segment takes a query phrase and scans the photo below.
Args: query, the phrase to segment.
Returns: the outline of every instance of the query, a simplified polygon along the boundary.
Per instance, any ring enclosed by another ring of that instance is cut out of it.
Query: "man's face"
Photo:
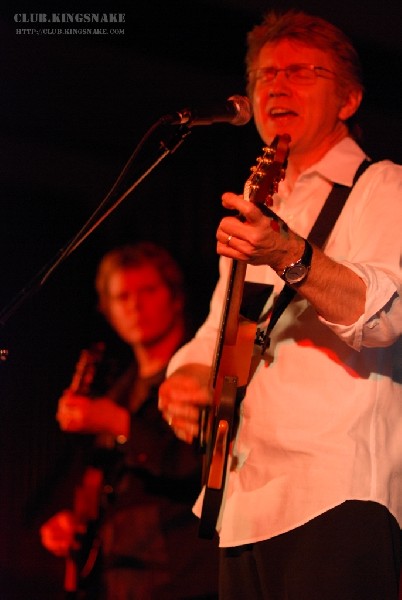
[[[288,133],[291,137],[291,149],[292,157],[298,155],[317,157],[322,156],[346,131],[341,119],[349,117],[344,107],[347,102],[341,98],[336,85],[336,75],[322,71],[315,81],[304,83],[290,81],[282,70],[271,83],[257,78],[253,96],[253,106],[256,125],[263,140],[269,144],[277,134]],[[273,67],[279,69],[298,64],[306,64],[322,67],[333,72],[335,68],[327,52],[285,39],[277,43],[267,44],[261,49],[255,68]]]
[[[151,265],[144,265],[137,267],[132,267],[115,271],[109,279],[109,285],[108,316],[110,323],[123,340],[132,346],[139,344],[146,346],[151,346],[163,339],[177,323],[182,310],[182,301],[173,298],[171,292],[155,267]]]

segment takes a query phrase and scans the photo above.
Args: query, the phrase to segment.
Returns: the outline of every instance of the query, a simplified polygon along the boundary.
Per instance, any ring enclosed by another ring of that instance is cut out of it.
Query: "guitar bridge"
[[[207,484],[208,488],[217,489],[221,489],[223,484],[226,451],[228,440],[229,428],[229,424],[225,419],[221,419],[218,424],[215,443],[212,456],[213,467],[210,471]]]
[[[212,451],[210,466],[207,483],[207,488],[218,490],[222,489],[225,476],[226,467],[230,438],[236,401],[238,377],[225,376],[222,385],[220,411],[218,411],[214,445]]]

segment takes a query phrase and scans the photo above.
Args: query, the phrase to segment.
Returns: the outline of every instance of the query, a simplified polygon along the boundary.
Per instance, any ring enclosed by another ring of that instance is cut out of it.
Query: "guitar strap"
[[[323,247],[339,216],[355,184],[359,178],[371,163],[369,159],[364,159],[356,171],[351,188],[335,182],[307,238],[312,243],[319,248]],[[269,347],[270,341],[270,335],[276,323],[288,305],[295,296],[298,291],[286,284],[281,291],[275,300],[268,326],[264,334],[264,339],[262,353]]]

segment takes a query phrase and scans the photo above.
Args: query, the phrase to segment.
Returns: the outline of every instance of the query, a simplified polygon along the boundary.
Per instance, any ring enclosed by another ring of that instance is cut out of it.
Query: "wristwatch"
[[[284,269],[280,276],[286,283],[290,285],[294,285],[299,284],[304,281],[307,276],[310,269],[312,257],[312,247],[308,241],[304,239],[305,243],[305,246],[303,254],[300,259],[296,262],[291,264]]]

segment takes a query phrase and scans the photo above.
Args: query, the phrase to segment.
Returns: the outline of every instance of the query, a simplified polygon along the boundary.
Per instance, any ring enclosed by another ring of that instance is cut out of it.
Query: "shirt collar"
[[[366,157],[365,153],[351,137],[345,137],[327,152],[324,157],[305,171],[302,176],[310,175],[315,172],[330,182],[337,183],[345,186],[352,187],[353,183],[353,179],[357,169],[360,164]]]

